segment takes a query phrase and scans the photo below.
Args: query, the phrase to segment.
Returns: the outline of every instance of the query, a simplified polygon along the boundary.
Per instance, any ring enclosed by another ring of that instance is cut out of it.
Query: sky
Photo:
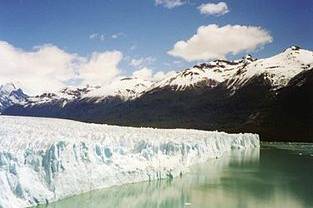
[[[78,0],[0,0],[0,84],[11,82],[18,83],[28,94],[36,94],[44,92],[57,90],[66,86],[105,85],[123,76],[135,76],[143,79],[156,80],[164,78],[174,71],[190,67],[194,64],[215,59],[237,59],[249,53],[258,58],[263,58],[271,56],[280,52],[291,45],[298,45],[309,50],[313,50],[313,0],[234,0],[225,1],[195,0]]]

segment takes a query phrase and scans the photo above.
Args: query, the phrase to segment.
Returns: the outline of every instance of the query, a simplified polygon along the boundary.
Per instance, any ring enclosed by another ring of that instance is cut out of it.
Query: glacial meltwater
[[[215,159],[199,165],[190,168],[190,172],[171,180],[154,181],[135,184],[131,184],[95,191],[70,198],[64,200],[39,207],[54,208],[185,208],[247,208],[251,207],[256,208],[288,208],[313,207],[313,145],[307,144],[264,144],[260,150],[256,149],[240,151],[241,150],[235,150],[221,158]]]

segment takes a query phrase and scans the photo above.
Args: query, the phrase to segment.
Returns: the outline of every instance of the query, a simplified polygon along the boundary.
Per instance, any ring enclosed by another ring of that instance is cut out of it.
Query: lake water
[[[177,208],[251,208],[286,208],[313,207],[313,145],[284,145],[278,145],[282,149],[276,149],[277,145],[264,145],[260,150],[238,151],[234,151],[219,159],[215,159],[203,164],[192,167],[190,173],[184,175],[180,178],[175,178],[171,181],[162,180],[164,181],[146,182],[126,185],[92,192],[70,198],[42,207],[53,208]]]

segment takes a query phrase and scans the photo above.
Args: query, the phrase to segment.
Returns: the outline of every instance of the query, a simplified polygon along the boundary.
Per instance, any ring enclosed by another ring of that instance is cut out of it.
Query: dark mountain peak
[[[289,48],[292,50],[300,50],[301,48],[302,47],[295,45],[293,45]]]
[[[0,85],[0,95],[3,96],[13,97],[18,100],[23,99],[27,97],[28,97],[23,91],[22,89],[18,88],[17,88],[15,84],[11,82],[5,84],[4,85]]]
[[[17,88],[15,84],[11,82],[10,82],[3,85],[0,85],[0,114],[1,114],[3,110],[15,104],[24,102],[29,97],[19,88]]]
[[[126,78],[121,78],[120,81],[126,81],[134,79],[131,77],[124,77]]]
[[[300,46],[296,45],[291,45],[291,46],[283,50],[283,53],[289,52],[298,51],[302,49]]]
[[[14,83],[10,82],[3,85],[0,85],[0,90],[1,92],[9,94],[13,91],[17,89]]]
[[[68,87],[64,88],[58,92],[59,96],[68,99],[75,99],[80,98],[84,95],[92,91],[93,90],[101,88],[100,86],[96,86],[86,85],[85,87],[75,88]]]
[[[250,54],[245,55],[247,56],[242,57],[242,61],[247,62],[252,62],[257,60],[257,58],[255,58]]]
[[[222,59],[217,59],[208,63],[213,66],[220,66],[231,65],[236,64],[232,61],[230,61]]]
[[[58,96],[54,93],[50,93],[46,92],[48,93],[43,93],[39,95],[33,96],[36,98],[42,98],[40,99],[45,98],[55,98]]]
[[[80,97],[82,93],[83,92],[87,92],[89,91],[88,88],[77,88],[75,89],[65,88],[60,91],[63,94],[75,97]]]
[[[10,96],[14,97],[19,100],[23,100],[27,98],[29,96],[27,95],[22,91],[23,90],[19,88],[13,91],[11,91]]]
[[[236,65],[240,62],[236,61],[230,61],[222,59],[217,59],[212,61],[211,61],[207,63],[198,64],[193,66],[193,68],[203,69],[218,68],[216,67],[221,68],[226,68],[228,66]],[[190,69],[186,69],[183,71],[185,71]]]
[[[207,63],[203,63],[195,65],[194,64],[193,68],[204,69],[205,68],[209,68],[209,64]],[[183,71],[191,70],[189,68],[184,70]]]

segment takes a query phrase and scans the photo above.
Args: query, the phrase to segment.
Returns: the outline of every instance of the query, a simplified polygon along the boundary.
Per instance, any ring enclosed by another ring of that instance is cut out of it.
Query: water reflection
[[[273,208],[290,207],[294,208],[301,207],[312,207],[313,183],[310,175],[312,172],[312,158],[302,157],[294,154],[290,154],[285,150],[265,149],[260,153],[258,149],[247,151],[235,151],[224,157],[219,159],[215,159],[203,164],[192,167],[189,174],[185,175],[181,178],[176,178],[172,181],[157,181],[126,185],[92,192],[61,201],[47,206],[49,208],[75,208],[79,207],[90,208],[122,208],[126,207],[131,208],[155,208],[192,207],[202,208],[207,207],[217,208],[240,207],[240,208],[251,207],[266,207]],[[310,166],[305,174],[301,169],[305,166]]]

